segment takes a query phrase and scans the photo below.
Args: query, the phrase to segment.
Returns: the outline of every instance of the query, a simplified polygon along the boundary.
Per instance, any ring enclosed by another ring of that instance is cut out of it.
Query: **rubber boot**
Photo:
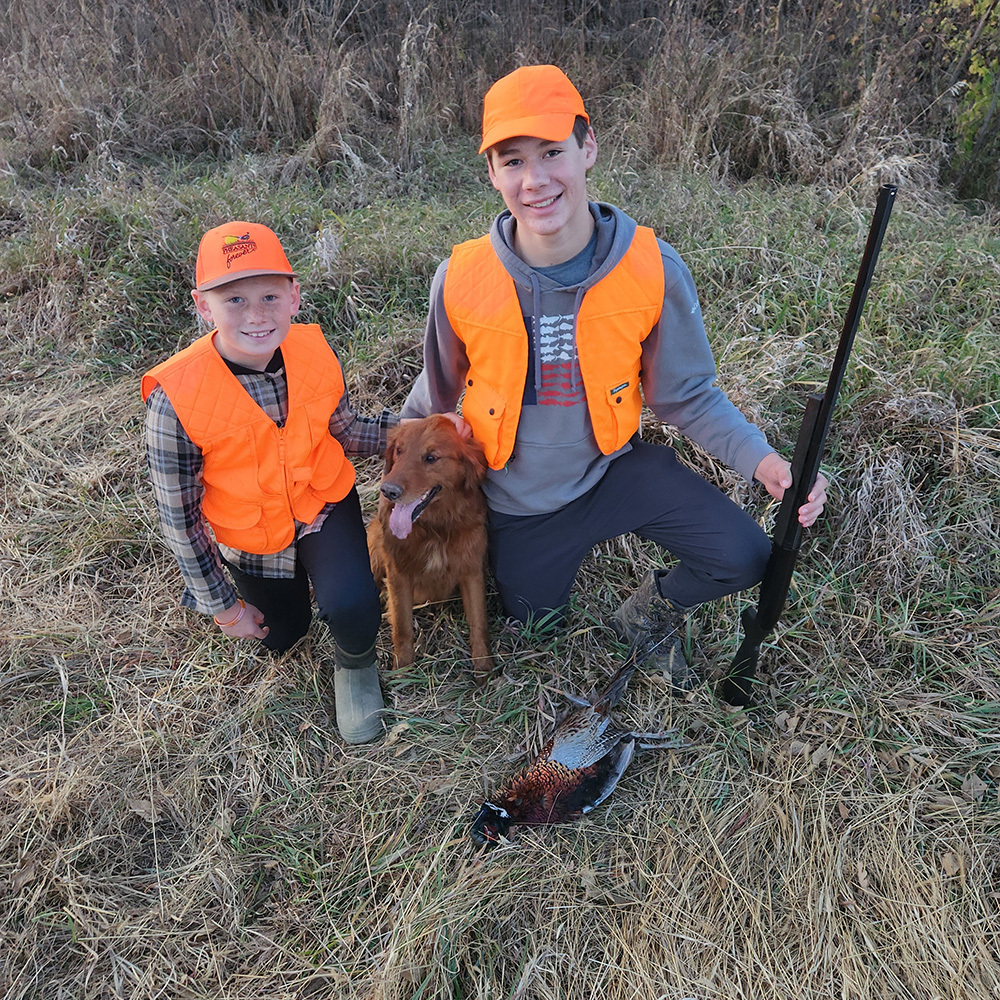
[[[379,682],[376,650],[374,645],[363,654],[349,654],[335,646],[334,677],[336,720],[337,728],[346,744],[361,744],[373,741],[383,733],[382,713],[384,705]]]

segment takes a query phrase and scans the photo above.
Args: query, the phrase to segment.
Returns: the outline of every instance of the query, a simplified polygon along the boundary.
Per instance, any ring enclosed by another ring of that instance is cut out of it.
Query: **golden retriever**
[[[486,501],[479,486],[488,467],[480,444],[460,436],[452,421],[441,415],[401,424],[390,433],[385,458],[378,513],[368,526],[368,542],[374,579],[385,587],[396,666],[404,667],[414,663],[413,606],[446,599],[459,589],[470,630],[471,659],[478,679],[483,681],[494,669],[487,626],[485,591],[486,535]]]

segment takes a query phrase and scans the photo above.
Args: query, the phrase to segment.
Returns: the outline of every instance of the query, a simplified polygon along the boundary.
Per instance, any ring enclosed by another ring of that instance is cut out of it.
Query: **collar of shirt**
[[[283,359],[280,347],[275,350],[264,369],[263,372],[267,374],[278,374],[282,372],[283,368]],[[261,370],[248,368],[237,363],[224,358],[226,365],[234,375],[257,375],[261,374]]]

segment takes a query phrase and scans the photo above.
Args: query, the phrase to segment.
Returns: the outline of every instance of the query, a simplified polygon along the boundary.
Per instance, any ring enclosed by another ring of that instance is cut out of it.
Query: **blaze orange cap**
[[[209,230],[201,239],[196,264],[196,291],[205,291],[242,278],[264,275],[278,275],[295,276],[279,240],[272,230],[262,224],[234,221]]]
[[[516,136],[526,136],[557,142],[566,139],[571,133],[577,116],[581,116],[590,122],[580,94],[562,70],[553,65],[534,65],[519,68],[496,82],[487,92],[484,99],[481,152],[498,143]]]

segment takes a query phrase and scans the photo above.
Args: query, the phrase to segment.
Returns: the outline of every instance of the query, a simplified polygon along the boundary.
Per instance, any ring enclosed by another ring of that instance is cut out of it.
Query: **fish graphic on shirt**
[[[585,402],[585,393],[581,376],[575,338],[575,316],[571,314],[541,316],[539,322],[539,337],[531,343],[537,343],[541,353],[541,386],[534,393],[536,405],[555,406],[572,406]],[[532,360],[528,376],[529,388],[534,389],[534,365]]]

